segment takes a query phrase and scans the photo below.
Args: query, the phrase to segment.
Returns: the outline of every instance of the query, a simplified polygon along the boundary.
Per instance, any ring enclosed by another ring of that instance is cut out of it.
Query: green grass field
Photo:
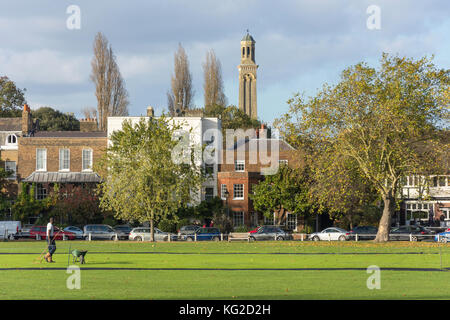
[[[0,299],[203,299],[450,299],[450,244],[395,242],[380,244],[369,242],[248,242],[147,243],[100,241],[93,242],[79,241],[59,241],[54,257],[55,263],[39,262],[40,253],[47,247],[45,241],[17,242],[19,241],[0,242]],[[67,273],[68,261],[69,248],[89,251],[86,257],[87,263],[81,267],[81,289],[67,289],[66,282],[71,274]],[[371,264],[381,268],[381,289],[368,290],[366,283],[369,275],[366,270]]]

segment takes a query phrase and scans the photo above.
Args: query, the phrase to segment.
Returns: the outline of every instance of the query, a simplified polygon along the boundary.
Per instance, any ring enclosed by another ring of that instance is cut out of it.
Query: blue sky
[[[416,58],[435,54],[435,62],[439,67],[448,69],[450,64],[450,0],[411,1],[403,0],[347,0],[271,1],[242,0],[214,1],[181,0],[177,1],[78,1],[52,0],[14,1],[0,0],[0,74],[9,76],[19,87],[27,89],[26,98],[33,109],[46,105],[65,112],[74,112],[79,118],[83,107],[96,105],[93,83],[89,80],[93,38],[98,31],[103,32],[113,47],[130,96],[130,115],[144,114],[147,106],[152,105],[158,114],[166,110],[167,92],[173,70],[173,55],[180,42],[187,51],[193,78],[196,107],[203,107],[202,66],[207,50],[214,49],[222,64],[225,92],[230,104],[238,104],[238,65],[240,61],[240,41],[248,28],[256,41],[256,58],[258,66],[258,114],[260,119],[269,123],[289,110],[286,102],[296,91],[311,96],[325,83],[335,83],[344,68],[363,60],[376,67],[383,52]],[[81,8],[81,30],[71,30],[66,27],[67,7],[74,4]],[[370,15],[365,12],[370,5],[377,5],[381,11],[381,30],[369,30],[365,24]]]

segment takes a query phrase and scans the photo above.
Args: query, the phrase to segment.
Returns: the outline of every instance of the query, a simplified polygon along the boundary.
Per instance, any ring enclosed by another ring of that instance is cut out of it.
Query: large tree
[[[16,87],[15,83],[6,76],[0,76],[0,117],[18,117],[21,115],[22,107],[26,102],[24,95],[25,89],[21,89]]]
[[[110,138],[111,144],[101,162],[105,179],[99,186],[101,208],[115,213],[117,218],[142,222],[150,222],[151,230],[151,238],[154,239],[154,222],[166,219],[178,220],[176,213],[179,209],[198,199],[202,181],[202,174],[199,166],[190,153],[184,153],[184,157],[180,158],[176,149],[179,145],[179,140],[175,138],[177,132],[181,127],[171,123],[165,117],[146,119],[142,118],[137,124],[133,125],[128,121],[124,121],[121,131],[115,131]]]
[[[223,85],[221,65],[220,60],[216,56],[214,50],[207,51],[206,60],[203,64],[204,84],[203,83],[204,93],[204,104],[205,110],[212,106],[217,105],[226,106],[227,102],[226,96],[223,91]]]
[[[178,50],[174,55],[174,73],[171,79],[171,90],[167,92],[168,102],[168,109],[171,116],[176,116],[178,112],[191,109],[192,107],[194,92],[192,84],[192,76],[190,72],[188,57],[183,47],[179,44]]]
[[[334,86],[327,85],[314,97],[306,100],[299,94],[289,101],[290,111],[278,124],[280,131],[287,136],[293,133],[302,137],[300,140],[308,141],[312,151],[313,165],[323,166],[324,162],[339,162],[343,165],[341,171],[329,171],[327,176],[315,175],[316,182],[321,184],[321,179],[340,183],[337,178],[340,174],[352,175],[356,169],[367,184],[376,191],[383,203],[383,211],[375,241],[387,241],[392,217],[395,211],[402,177],[409,175],[427,175],[449,170],[441,166],[443,152],[449,148],[442,140],[442,136],[448,135],[449,118],[450,84],[449,70],[439,70],[428,57],[417,60],[383,54],[378,71],[364,63],[359,63],[343,71],[340,82]]]
[[[80,128],[80,124],[73,114],[67,113],[63,113],[50,107],[42,107],[36,110],[33,110],[32,114],[34,119],[39,119],[39,131],[78,131]]]
[[[264,180],[252,187],[252,192],[249,196],[253,203],[255,210],[262,212],[267,218],[271,217],[273,213],[278,213],[278,222],[287,213],[298,215],[305,216],[311,213],[313,209],[308,197],[308,183],[307,185],[308,174],[303,170],[299,168],[292,168],[286,165],[281,165],[278,171],[273,175],[267,175]]]
[[[95,85],[97,102],[99,130],[103,131],[107,131],[107,116],[124,116],[128,115],[128,93],[125,87],[124,81],[118,67],[114,53],[105,36],[99,31],[95,38],[93,47],[94,51],[94,56],[91,62],[92,70],[90,78]]]

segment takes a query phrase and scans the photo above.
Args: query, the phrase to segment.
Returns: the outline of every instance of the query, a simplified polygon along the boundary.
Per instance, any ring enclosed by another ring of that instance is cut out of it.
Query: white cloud
[[[90,70],[90,58],[81,56],[71,56],[58,51],[46,49],[37,49],[23,52],[23,51],[18,52],[16,51],[0,49],[0,70],[5,74],[15,81],[19,81],[28,83],[47,84],[79,84],[88,81]]]

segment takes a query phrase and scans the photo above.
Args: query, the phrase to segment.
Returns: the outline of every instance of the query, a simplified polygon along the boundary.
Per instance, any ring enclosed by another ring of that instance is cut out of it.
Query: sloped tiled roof
[[[22,129],[22,119],[21,117],[17,117],[15,118],[0,118],[0,131],[21,131]]]
[[[101,179],[99,175],[93,172],[34,172],[32,174],[23,180],[24,182],[37,183],[97,183],[101,181]]]
[[[93,132],[71,131],[38,131],[31,137],[44,138],[104,138],[108,137],[106,132]]]

